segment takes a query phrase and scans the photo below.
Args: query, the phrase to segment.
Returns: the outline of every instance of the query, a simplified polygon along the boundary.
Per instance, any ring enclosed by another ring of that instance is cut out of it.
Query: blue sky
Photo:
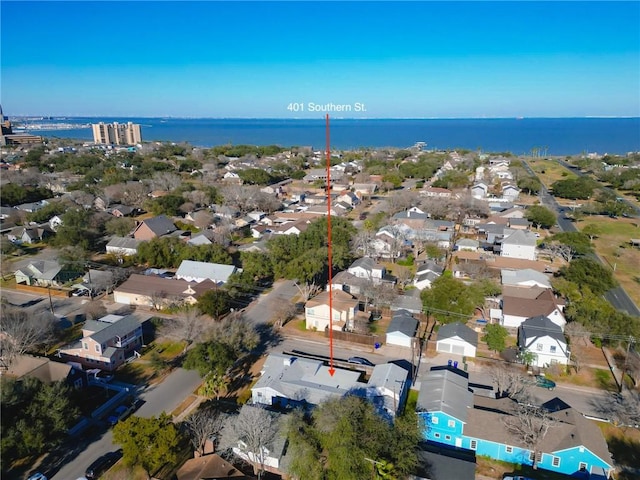
[[[640,2],[264,2],[112,2],[0,1],[1,24],[0,97],[6,115],[34,115],[246,117],[317,117],[323,114],[308,111],[309,104],[365,104],[366,111],[343,115],[357,117],[493,117],[640,116]],[[301,103],[307,111],[294,113],[286,109],[291,102]]]

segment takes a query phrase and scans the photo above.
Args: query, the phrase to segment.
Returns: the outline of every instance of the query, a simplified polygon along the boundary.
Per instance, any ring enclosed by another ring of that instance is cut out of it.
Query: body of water
[[[588,152],[623,154],[640,150],[640,117],[630,118],[560,118],[486,119],[331,119],[331,148],[348,149],[364,147],[391,147],[406,148],[418,142],[426,142],[428,149],[446,149],[461,148],[494,152],[508,151],[517,154],[530,154],[535,147],[550,155],[567,155]],[[311,146],[317,149],[323,148],[325,140],[325,119],[197,119],[167,118],[66,118],[47,119],[47,123],[66,123],[66,129],[32,129],[27,131],[47,137],[69,138],[92,141],[91,128],[68,128],[69,126],[99,122],[132,122],[141,124],[143,141],[187,142],[195,146],[206,147],[224,144],[239,144],[295,146]]]

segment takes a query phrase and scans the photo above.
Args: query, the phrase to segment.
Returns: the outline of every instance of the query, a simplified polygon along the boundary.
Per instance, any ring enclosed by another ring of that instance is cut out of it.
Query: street
[[[134,414],[141,417],[150,418],[164,412],[171,413],[198,386],[201,380],[198,372],[176,369],[161,383],[144,389],[140,395],[140,399],[145,402]],[[52,472],[44,468],[40,470],[54,480],[74,480],[84,476],[86,468],[99,457],[109,452],[117,450],[118,446],[113,444],[112,440],[113,436],[111,427],[104,434],[87,445],[82,449],[72,449],[66,457],[70,462],[63,466],[52,476]]]
[[[255,325],[265,324],[269,323],[274,316],[285,302],[290,302],[294,297],[300,293],[294,281],[288,280],[279,280],[274,283],[271,292],[261,295],[248,306],[244,311],[245,318]]]
[[[623,311],[633,316],[640,316],[640,310],[622,287],[618,286],[605,293],[604,296],[617,310]],[[574,232],[578,230],[570,219],[566,218],[564,212],[557,202],[554,196],[550,194],[544,185],[542,185],[539,195],[542,204],[551,209],[557,216],[557,222],[563,232]],[[530,174],[535,176],[535,174],[526,161],[523,161],[523,166]],[[595,254],[591,257],[601,263],[604,262]]]

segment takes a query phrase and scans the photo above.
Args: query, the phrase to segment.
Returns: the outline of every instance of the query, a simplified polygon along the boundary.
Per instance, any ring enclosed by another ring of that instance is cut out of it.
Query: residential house
[[[360,278],[346,271],[341,271],[332,277],[332,288],[344,291],[352,295],[359,295],[364,293],[366,288],[371,284],[367,278]]]
[[[521,351],[529,351],[535,355],[535,359],[532,365],[538,367],[546,367],[550,365],[557,364],[567,365],[570,361],[570,352],[562,328],[543,315],[540,315],[526,319],[521,325],[518,330],[518,345]]]
[[[349,209],[353,208],[360,203],[360,198],[353,192],[347,191],[336,197],[336,202],[343,202],[349,206]]]
[[[7,238],[11,241],[17,244],[33,244],[49,238],[55,234],[54,230],[47,224],[34,227],[29,227],[19,226],[11,229],[7,234]]]
[[[62,268],[56,261],[42,260],[32,261],[25,266],[18,269],[14,272],[16,283],[21,284],[41,286],[54,286],[59,285],[70,279],[75,275],[68,272],[63,272]]]
[[[520,191],[516,186],[509,184],[502,186],[502,197],[506,200],[510,202],[514,202],[518,198]]]
[[[398,310],[393,313],[392,319],[386,331],[386,344],[400,346],[410,348],[414,346],[414,340],[418,327],[419,323],[408,310]]]
[[[468,375],[459,369],[434,367],[422,382],[417,404],[417,413],[424,420],[423,439],[443,448],[452,447],[500,461],[531,466],[535,463],[538,468],[566,475],[602,480],[610,477],[613,470],[613,462],[602,433],[594,423],[562,401],[556,398],[538,407],[545,410],[553,422],[549,432],[534,450],[523,442],[522,436],[510,432],[506,425],[517,422],[518,403],[510,398],[490,398],[473,394],[469,388]]]
[[[192,246],[205,245],[211,245],[213,236],[213,230],[204,230],[196,234],[191,236],[187,243]]]
[[[431,198],[451,198],[453,194],[451,190],[444,188],[437,187],[433,187],[429,186],[430,187],[426,187],[420,191],[420,195]]]
[[[305,311],[306,329],[323,331],[329,328],[331,318],[332,329],[336,330],[351,329],[358,312],[358,308],[359,302],[351,295],[341,290],[334,290],[332,293],[332,303],[333,311],[331,317],[329,306],[329,291],[324,291],[315,297],[307,301],[305,305]]]
[[[381,283],[384,277],[386,272],[385,266],[379,264],[369,257],[362,257],[353,262],[349,267],[347,271],[356,277],[370,280],[375,283]]]
[[[106,253],[115,255],[118,257],[131,256],[137,254],[137,248],[141,241],[134,238],[128,237],[119,237],[113,236],[106,246]]]
[[[56,215],[55,215],[49,219],[47,223],[53,232],[56,232],[58,228],[63,222],[60,216]]]
[[[17,209],[29,213],[35,212],[43,208],[48,205],[49,205],[49,201],[45,200],[41,200],[37,202],[32,202],[21,204],[14,207]]]
[[[221,285],[227,282],[230,276],[239,270],[233,265],[229,265],[189,260],[183,260],[176,272],[175,279],[182,279],[188,282],[195,282],[200,283],[209,280],[215,284]]]
[[[514,230],[529,230],[531,227],[531,223],[525,218],[504,217],[507,218],[507,226]]]
[[[391,311],[394,312],[400,310],[405,310],[413,314],[418,314],[422,313],[423,307],[422,301],[420,298],[420,290],[416,289],[413,289],[405,291],[404,295],[397,295],[393,301],[391,305]]]
[[[98,368],[108,371],[113,371],[124,363],[126,359],[143,346],[142,321],[135,315],[122,316],[118,315],[108,315],[98,320],[86,320],[82,330],[82,337],[79,341],[58,350],[58,356],[69,361],[77,362],[87,368]]]
[[[530,260],[536,260],[536,254],[537,238],[534,233],[517,230],[509,235],[504,237],[502,241],[500,255],[504,257],[525,259]]]
[[[377,185],[374,183],[369,183],[365,184],[353,184],[352,187],[353,190],[360,198],[369,197],[374,194],[377,189]]]
[[[266,359],[261,372],[261,376],[252,388],[252,403],[270,406],[278,408],[313,407],[331,398],[342,397],[350,394],[361,396],[373,403],[384,416],[392,417],[403,409],[410,386],[409,371],[395,364],[381,364],[374,367],[368,382],[360,381],[362,375],[360,371],[340,368],[334,368],[334,375],[329,374],[329,366],[322,361],[297,357],[278,353],[271,353]]]
[[[225,479],[242,480],[249,480],[250,478],[236,468],[226,460],[216,454],[210,453],[187,460],[178,470],[175,475],[177,480],[221,480]]]
[[[207,291],[218,287],[209,280],[199,283],[176,279],[169,279],[154,275],[131,274],[130,278],[113,290],[114,302],[129,305],[136,305],[159,309],[171,305],[178,305],[185,304],[192,305],[196,303],[198,298]]]
[[[536,287],[503,287],[502,298],[502,315],[501,324],[506,327],[517,328],[528,318],[541,315],[548,318],[563,330],[566,323],[563,313],[564,305],[559,299],[554,296],[552,289]]]
[[[144,220],[137,225],[133,233],[133,237],[137,240],[144,241],[148,241],[155,238],[170,234],[178,230],[171,219],[164,215],[160,215],[155,217]]]
[[[473,239],[467,238],[462,238],[455,243],[455,249],[459,251],[471,251],[475,252],[478,251],[480,245],[478,241]]]
[[[114,216],[119,218],[126,217],[133,215],[135,210],[133,207],[125,205],[115,205],[107,209],[107,212]]]
[[[422,290],[426,288],[430,288],[435,280],[442,275],[444,268],[436,264],[435,262],[429,260],[418,264],[413,284],[418,290]]]
[[[551,288],[551,284],[549,276],[544,273],[531,269],[520,269],[516,270],[506,269],[501,269],[501,277],[502,285],[506,286],[521,287],[530,287]]]
[[[46,384],[62,381],[75,388],[81,388],[87,385],[87,378],[83,371],[69,363],[64,363],[52,360],[46,357],[38,357],[30,355],[16,355],[11,361],[3,375],[19,379],[30,377],[34,377]]]
[[[486,197],[488,193],[489,189],[489,188],[485,183],[481,182],[479,182],[472,186],[471,191],[471,193],[474,198],[482,199]]]
[[[436,351],[442,353],[449,353],[469,357],[475,357],[478,343],[478,333],[460,322],[454,322],[442,326],[438,329],[436,345]]]

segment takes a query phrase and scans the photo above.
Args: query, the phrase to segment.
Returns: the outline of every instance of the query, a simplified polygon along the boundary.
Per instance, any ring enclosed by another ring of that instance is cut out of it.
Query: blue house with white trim
[[[507,425],[517,423],[516,416],[518,405],[514,400],[507,398],[494,399],[472,394],[466,372],[448,367],[434,367],[422,383],[417,405],[418,414],[423,418],[424,431],[423,435],[426,440],[451,447],[473,451],[478,455],[488,456],[493,459],[517,464],[530,465],[536,464],[538,468],[573,476],[577,478],[602,479],[610,478],[613,468],[613,462],[602,433],[594,423],[562,401],[556,398],[538,407],[545,409],[553,421],[540,446],[534,452]]]

